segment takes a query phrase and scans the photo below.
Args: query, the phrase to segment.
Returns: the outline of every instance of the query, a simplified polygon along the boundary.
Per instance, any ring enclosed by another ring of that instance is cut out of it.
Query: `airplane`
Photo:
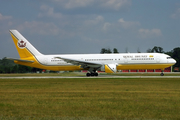
[[[15,63],[18,64],[37,68],[55,71],[68,71],[83,70],[87,70],[86,76],[98,76],[97,70],[98,71],[103,71],[107,73],[115,73],[119,70],[142,69],[161,69],[162,71],[161,76],[165,75],[164,74],[163,71],[164,69],[173,65],[177,62],[176,61],[168,55],[160,53],[132,53],[100,54],[61,54],[45,55],[41,53],[24,37],[16,30],[10,30],[10,33],[19,54],[20,58],[6,58],[9,59],[14,60]]]

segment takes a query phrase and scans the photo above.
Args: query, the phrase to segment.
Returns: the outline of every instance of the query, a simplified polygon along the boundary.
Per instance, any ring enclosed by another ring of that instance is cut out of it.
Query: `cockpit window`
[[[171,57],[167,57],[167,59],[174,59]]]

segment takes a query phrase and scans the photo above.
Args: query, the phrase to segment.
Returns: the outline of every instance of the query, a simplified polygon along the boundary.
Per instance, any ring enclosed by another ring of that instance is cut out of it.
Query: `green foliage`
[[[154,46],[154,48],[152,49],[148,49],[147,52],[150,53],[155,53],[153,52],[160,53],[164,53],[163,48],[161,47]]]
[[[113,52],[114,53],[119,53],[116,47],[115,49],[114,47]]]
[[[4,57],[1,61],[0,59],[0,73],[11,73],[13,69],[13,68],[16,64],[12,61],[5,58]]]
[[[112,52],[110,48],[106,49],[107,48],[102,48],[100,53],[102,54],[107,53],[112,53]]]
[[[178,67],[180,67],[180,47],[176,47],[178,48],[174,48],[172,51],[165,53],[169,55],[176,60],[177,63],[173,66]]]
[[[110,48],[105,49],[107,48],[102,48],[100,53],[102,54],[107,53],[112,53],[112,52]],[[114,53],[119,53],[116,47],[115,49],[114,47],[113,52]]]

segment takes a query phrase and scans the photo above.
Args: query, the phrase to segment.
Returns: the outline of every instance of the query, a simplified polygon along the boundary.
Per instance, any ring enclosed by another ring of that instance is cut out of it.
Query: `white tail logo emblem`
[[[26,42],[23,41],[23,40],[19,40],[21,41],[18,41],[18,47],[22,49],[26,47]]]

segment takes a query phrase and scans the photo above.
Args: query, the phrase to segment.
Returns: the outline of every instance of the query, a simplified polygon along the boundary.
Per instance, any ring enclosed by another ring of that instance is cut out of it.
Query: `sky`
[[[44,54],[79,54],[100,53],[102,48],[110,49],[117,48],[120,53],[123,53],[127,51],[131,53],[135,53],[138,51],[145,52],[149,49],[151,49],[155,46],[162,47],[166,53],[167,52],[172,50],[177,47],[180,47],[180,0],[0,0],[0,59],[5,57],[20,58],[11,37],[9,33],[9,29],[16,29],[37,49]]]

